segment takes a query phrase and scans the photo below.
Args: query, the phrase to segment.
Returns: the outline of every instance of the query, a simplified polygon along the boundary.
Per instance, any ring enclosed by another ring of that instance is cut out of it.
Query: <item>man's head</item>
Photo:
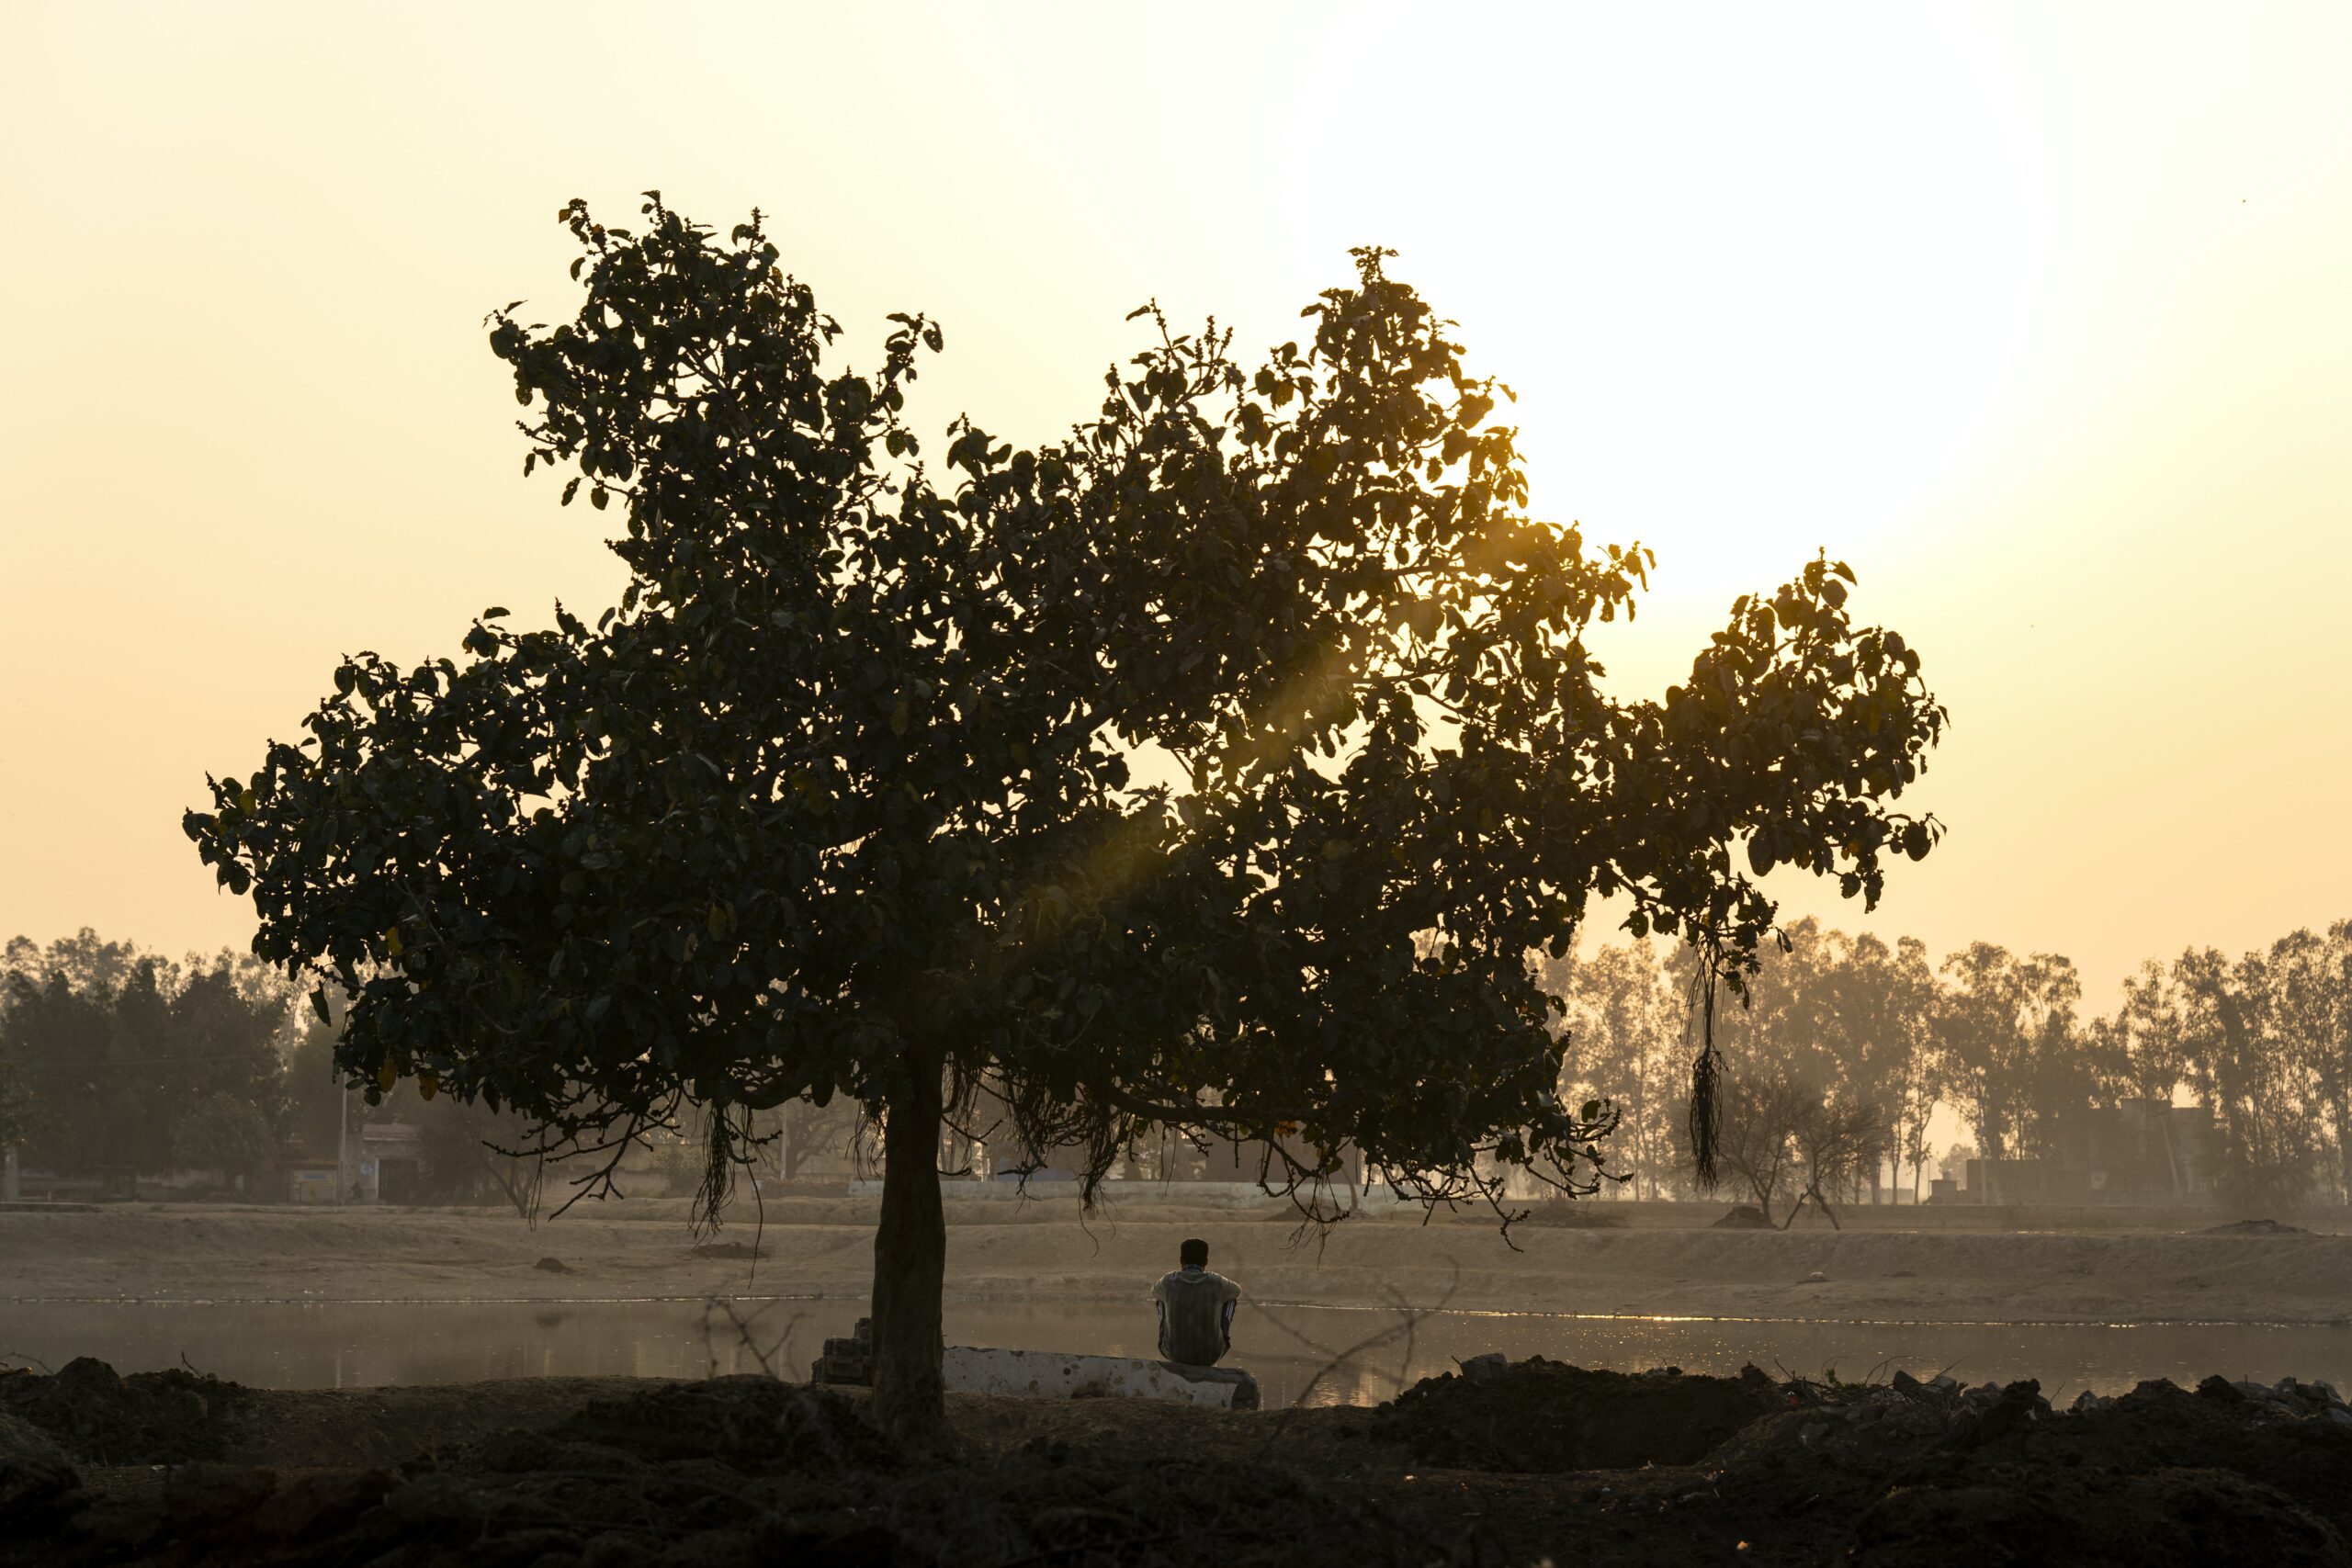
[[[1182,1241],[1180,1246],[1180,1265],[1185,1267],[1206,1267],[1209,1254],[1208,1244],[1203,1239],[1194,1238]]]

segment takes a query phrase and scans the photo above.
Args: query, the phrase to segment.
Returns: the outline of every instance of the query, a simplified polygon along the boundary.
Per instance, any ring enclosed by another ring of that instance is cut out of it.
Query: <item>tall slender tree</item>
[[[1563,1087],[1603,1100],[1621,1116],[1612,1148],[1641,1196],[1657,1198],[1661,1178],[1674,1167],[1677,1150],[1676,1125],[1685,1116],[1688,1060],[1682,1050],[1683,1019],[1678,994],[1647,939],[1556,962],[1545,985],[1566,1002],[1565,1021],[1570,1049]]]
[[[2310,1145],[2312,1179],[2333,1187],[2346,1168],[2341,1145],[2343,1094],[2339,1064],[2344,1055],[2346,953],[2340,945],[2307,928],[2276,941],[2265,957],[2263,970],[2268,991],[2266,1011],[2270,1024],[2271,1047],[2301,1090],[2306,1113],[2294,1122]],[[2333,1162],[2324,1158],[2335,1143]]]
[[[1892,1116],[1889,1150],[1898,1181],[1903,1161],[1911,1167],[1911,1196],[1915,1204],[1920,1200],[1924,1166],[1933,1156],[1928,1130],[1946,1090],[1933,1036],[1938,985],[1923,942],[1902,936],[1883,964],[1883,1015],[1889,1032],[1888,1064],[1878,1083]]]
[[[2020,1102],[2031,1039],[2020,1023],[2025,1003],[2017,962],[2006,949],[1980,941],[1947,957],[1940,968],[1945,980],[1935,1021],[1937,1041],[1946,1079],[1984,1158],[2014,1157],[2019,1151],[2021,1125],[2027,1113]]]
[[[2313,1010],[2312,1062],[2314,1090],[2327,1115],[2335,1159],[2338,1201],[2352,1206],[2352,921],[2339,920],[2329,925],[2324,943],[2312,956],[2312,986],[2326,998],[2323,1008]]]
[[[2122,995],[2116,1010],[2093,1025],[2098,1070],[2108,1098],[2143,1098],[2169,1104],[2188,1072],[2188,1041],[2181,987],[2170,969],[2151,958],[2122,982]]]
[[[2293,1048],[2282,1033],[2280,965],[2273,953],[2250,953],[2233,964],[2215,949],[2191,950],[2176,961],[2173,971],[2183,996],[2189,1077],[2197,1095],[2212,1111],[2221,1150],[2217,1186],[2235,1204],[2268,1210],[2306,1199],[2317,1179],[2321,1116],[2308,1055]]]

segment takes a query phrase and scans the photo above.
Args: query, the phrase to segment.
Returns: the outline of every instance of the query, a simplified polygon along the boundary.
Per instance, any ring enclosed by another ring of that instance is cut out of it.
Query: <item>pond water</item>
[[[1246,1303],[1235,1325],[1233,1361],[1257,1375],[1267,1404],[1380,1402],[1406,1383],[1490,1349],[1627,1371],[1665,1365],[1724,1375],[1751,1361],[1767,1370],[1860,1381],[1901,1367],[1923,1377],[1946,1369],[1968,1382],[2033,1376],[2061,1403],[2085,1388],[2116,1393],[2144,1379],[2167,1377],[2187,1387],[2211,1372],[2269,1382],[2289,1373],[2352,1388],[2352,1326],[2228,1325],[2076,1325],[1636,1318],[1434,1312],[1407,1325],[1397,1313]],[[824,1336],[848,1334],[862,1303],[843,1299],[740,1298],[720,1308],[696,1299],[507,1303],[0,1302],[0,1361],[59,1366],[78,1354],[99,1357],[124,1372],[183,1365],[254,1386],[291,1388],[434,1383],[543,1375],[682,1377],[760,1370],[762,1355],[784,1375],[804,1378]],[[1109,1303],[949,1303],[945,1314],[949,1343],[1149,1356],[1155,1327],[1148,1310]]]

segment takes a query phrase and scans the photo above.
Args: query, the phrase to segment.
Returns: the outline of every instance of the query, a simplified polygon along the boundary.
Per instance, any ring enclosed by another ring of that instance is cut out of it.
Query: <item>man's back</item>
[[[1229,1348],[1230,1323],[1240,1292],[1234,1282],[1200,1266],[1187,1266],[1164,1276],[1153,1288],[1152,1296],[1159,1310],[1159,1349],[1164,1359],[1199,1367],[1214,1365]]]

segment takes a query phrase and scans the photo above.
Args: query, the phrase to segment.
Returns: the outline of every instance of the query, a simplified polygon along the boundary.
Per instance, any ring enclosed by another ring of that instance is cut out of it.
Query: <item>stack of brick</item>
[[[812,1378],[819,1383],[868,1387],[872,1386],[873,1378],[871,1318],[859,1318],[851,1337],[826,1337],[820,1356],[812,1366]]]

